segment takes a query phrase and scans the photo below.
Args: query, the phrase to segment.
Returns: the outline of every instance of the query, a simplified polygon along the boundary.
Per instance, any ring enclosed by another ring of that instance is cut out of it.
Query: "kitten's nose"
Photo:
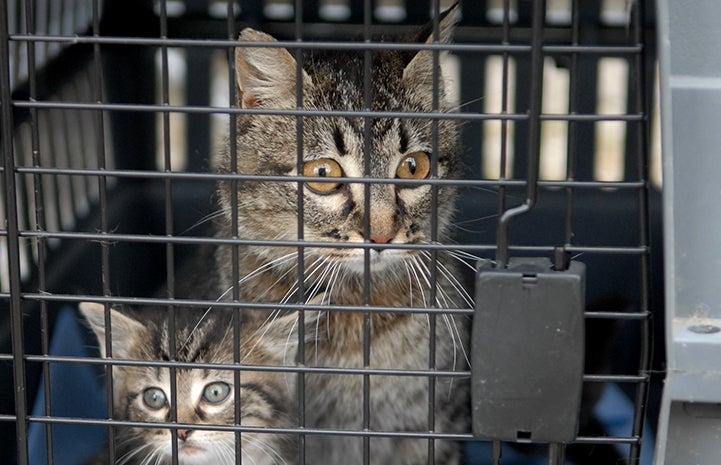
[[[371,234],[370,239],[371,243],[385,244],[389,243],[395,236],[395,233],[392,233],[388,234]]]
[[[178,430],[177,431],[177,436],[179,440],[186,441],[188,437],[192,432],[192,430],[186,429],[180,429]]]

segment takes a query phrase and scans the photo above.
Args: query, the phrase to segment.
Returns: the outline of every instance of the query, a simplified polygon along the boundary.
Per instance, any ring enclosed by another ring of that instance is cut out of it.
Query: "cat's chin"
[[[386,250],[382,252],[374,250],[370,250],[369,258],[371,271],[373,273],[387,271],[400,264],[409,257],[408,251],[402,250]],[[347,271],[358,274],[363,274],[365,267],[365,259],[363,250],[361,249],[346,257],[343,261],[343,266]]]
[[[217,456],[199,444],[193,442],[185,444],[178,444],[178,465],[213,465],[217,464]],[[171,464],[172,462],[171,453],[166,451],[167,460],[166,463]]]

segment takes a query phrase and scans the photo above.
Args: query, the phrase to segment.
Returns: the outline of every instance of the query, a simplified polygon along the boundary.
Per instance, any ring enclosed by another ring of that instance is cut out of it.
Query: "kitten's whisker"
[[[272,459],[274,464],[282,463],[283,464],[287,464],[286,460],[282,456],[282,455],[273,448],[273,444],[269,440],[263,439],[259,437],[253,437],[254,441],[255,441],[262,446],[262,450],[266,453],[266,455]]]
[[[411,265],[410,269],[413,273],[417,282],[419,291],[421,292],[421,296],[423,308],[428,308],[428,304],[426,299],[425,290],[418,273],[421,272],[419,265],[419,259],[417,256],[413,256],[411,260]]]
[[[485,259],[468,254],[468,256],[461,255],[455,251],[445,251],[449,256],[464,266],[470,269],[475,272],[477,268],[471,263],[469,263],[469,260],[480,261],[484,261]]]
[[[317,278],[313,283],[308,295],[306,302],[314,299],[327,281],[326,279],[333,270],[333,265],[331,261],[330,257],[326,257],[323,262],[323,270]]]
[[[453,276],[450,270],[442,263],[438,261],[438,269],[441,274],[463,300],[468,307],[473,308],[474,306],[474,302],[473,300],[466,290],[460,283],[455,276]]]
[[[258,298],[259,301],[269,293],[274,287],[280,283],[285,280],[288,275],[295,271],[291,268],[290,268],[284,272],[268,287],[266,291],[261,294]],[[295,291],[296,287],[291,287],[291,288],[281,301],[284,299],[288,299]],[[284,303],[286,302],[281,302]]]
[[[134,448],[130,450],[116,460],[117,465],[124,465],[138,454],[143,453],[147,449],[152,448],[152,444],[143,444],[142,446]],[[123,444],[131,442],[131,438],[129,438],[125,441],[119,443],[119,447],[122,447]]]
[[[206,223],[215,219],[226,215],[230,213],[231,208],[221,208],[209,213],[201,218],[195,223],[180,233],[180,235],[185,235],[190,231]]]
[[[414,302],[413,291],[413,284],[410,270],[409,269],[410,264],[406,261],[403,262],[403,263],[405,267],[406,274],[408,279],[409,291],[409,301],[412,306]]]
[[[445,323],[451,337],[453,348],[453,368],[457,367],[457,352],[459,347],[465,359],[468,361],[468,357],[464,346],[463,345],[461,336],[454,318],[444,313],[443,318],[444,323]],[[453,303],[442,286],[437,285],[436,290],[437,294],[436,303],[440,308],[450,308],[449,302]],[[423,268],[424,271],[430,275],[430,270],[426,262],[420,261],[420,264]],[[430,258],[430,252],[425,252],[427,258]],[[426,277],[426,282],[430,285],[430,281]],[[439,266],[442,263],[437,262]],[[438,269],[442,272],[440,266]],[[427,275],[421,273],[424,277]]]
[[[242,278],[238,281],[237,285],[239,285],[251,278],[268,269],[270,269],[292,259],[295,259],[297,252],[293,252],[288,254],[284,255],[264,264]],[[190,332],[188,336],[182,345],[181,350],[186,346],[197,329],[207,316],[213,307],[212,306],[207,309],[201,317],[198,322]],[[220,302],[224,298],[233,290],[235,286],[231,286],[216,299],[216,302]],[[275,282],[277,283],[281,278]]]
[[[321,307],[324,302],[331,305],[332,301],[332,295],[340,273],[342,266],[340,262],[334,261],[329,265],[332,269],[328,285],[326,291],[321,300]],[[316,322],[315,331],[315,342],[314,346],[315,352],[315,363],[318,364],[320,332],[321,316],[320,314]],[[326,320],[326,334],[330,334],[330,316],[324,320]]]
[[[244,361],[251,356],[253,352],[267,334],[271,327],[274,323],[281,313],[281,309],[275,309],[270,312],[268,316],[261,324],[252,334],[252,336],[256,336],[258,337],[253,337],[254,343],[248,350],[243,357],[243,361]]]
[[[461,103],[455,106],[449,108],[449,112],[456,112],[462,108],[466,106],[486,99],[488,97],[484,95]]]

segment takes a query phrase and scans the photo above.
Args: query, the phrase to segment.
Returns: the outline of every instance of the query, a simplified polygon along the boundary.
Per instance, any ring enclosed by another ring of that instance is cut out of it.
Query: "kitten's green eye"
[[[224,382],[214,382],[209,384],[204,388],[203,395],[203,400],[209,403],[213,404],[217,404],[225,400],[228,396],[230,392],[230,385]]]
[[[343,172],[341,167],[336,161],[326,158],[321,159],[311,160],[304,163],[303,170],[303,176],[310,176],[334,178],[339,178],[343,176]],[[342,184],[335,180],[330,180],[326,182],[309,182],[305,185],[314,192],[320,194],[328,194],[336,191]]]
[[[430,174],[430,158],[427,152],[419,151],[407,155],[400,163],[396,171],[396,177],[404,179],[425,179]]]
[[[159,410],[167,405],[167,398],[163,390],[157,387],[153,387],[145,390],[143,394],[143,400],[146,405],[150,408],[155,410]]]

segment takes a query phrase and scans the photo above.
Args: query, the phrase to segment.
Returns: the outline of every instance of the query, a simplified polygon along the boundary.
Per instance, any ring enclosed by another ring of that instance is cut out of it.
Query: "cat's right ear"
[[[145,328],[140,322],[114,309],[110,309],[110,315],[112,334],[112,348],[114,357],[123,358],[130,358],[129,354],[138,336],[144,332]],[[84,317],[97,339],[102,358],[106,358],[106,342],[105,309],[104,305],[94,302],[83,302],[78,305],[80,312]]]
[[[285,48],[277,47],[264,47],[238,46],[235,50],[235,61],[238,91],[238,105],[242,108],[264,107],[269,108],[296,108],[296,78],[298,65],[295,59]],[[237,40],[245,42],[271,43],[277,41],[272,36],[250,28],[245,28],[240,34]],[[302,71],[303,87],[312,86],[312,81],[305,71]]]

